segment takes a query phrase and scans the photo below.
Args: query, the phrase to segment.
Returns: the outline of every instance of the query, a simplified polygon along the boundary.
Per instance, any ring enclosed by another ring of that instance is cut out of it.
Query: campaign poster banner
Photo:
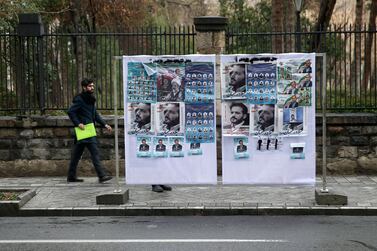
[[[150,103],[134,102],[136,103],[127,103],[127,123],[126,123],[128,134],[149,134],[153,135],[155,132],[155,120],[154,105]]]
[[[154,137],[153,140],[154,149],[153,156],[159,158],[164,158],[168,157],[168,146],[169,142],[167,137]]]
[[[315,140],[315,53],[288,53],[286,54],[238,54],[221,56],[222,83],[222,164],[223,184],[315,184],[315,163],[316,159]],[[246,79],[246,97],[237,94],[232,87],[237,84],[231,84],[231,66],[244,64],[246,69],[245,73]],[[248,108],[248,112],[241,112],[242,109],[231,111],[232,103],[242,103]],[[247,149],[248,157],[243,157],[240,151]],[[244,123],[243,120],[249,118],[249,123]]]
[[[127,98],[128,102],[137,102],[152,103],[156,102],[157,98],[156,79],[156,74],[155,65],[146,63],[134,62],[128,62],[128,74],[127,81],[128,79],[127,88]],[[151,71],[147,71],[147,69],[152,69]]]
[[[251,134],[255,136],[258,136],[263,135],[261,136],[271,135],[274,131],[275,133],[276,123],[276,106],[271,104],[266,104],[262,105],[252,105],[251,112]]]
[[[126,184],[217,184],[216,121],[215,117],[216,107],[215,99],[216,81],[215,55],[196,55],[123,56],[123,66],[124,96],[125,156]],[[147,81],[147,87],[143,81]],[[186,105],[189,112],[186,112]]]
[[[248,142],[248,138],[246,137],[235,137],[234,140],[234,158],[236,159],[240,159],[249,158]]]
[[[278,95],[279,93],[278,102],[278,108],[295,108],[301,106],[312,106],[312,88],[313,84],[312,77],[312,59],[305,57],[300,58],[288,59],[280,58],[277,63],[278,89]]]
[[[260,63],[258,64],[251,64],[247,65],[247,98],[249,103],[254,104],[276,104],[277,97],[276,82],[276,64],[270,63]]]
[[[248,135],[250,127],[250,117],[249,106],[247,102],[234,101],[230,102],[223,102],[222,131],[224,136],[241,135]]]
[[[201,146],[201,144],[196,142],[191,142],[189,147],[188,154],[189,155],[202,155],[203,153]]]
[[[200,104],[186,104],[185,109],[186,133],[185,131],[186,138],[186,142],[209,143],[213,143],[215,139],[215,119],[214,115],[215,113],[214,108],[214,104],[208,104],[204,105]]]
[[[157,131],[157,135],[164,136],[180,135],[184,135],[184,103],[178,102],[158,102],[156,105],[156,115]]]
[[[137,157],[142,158],[148,157],[152,157],[152,149],[151,145],[152,141],[151,140],[152,138],[148,136],[138,136],[137,139]]]
[[[221,65],[222,83],[222,98],[227,100],[236,99],[246,99],[246,70],[247,64],[242,62],[238,63],[239,62],[233,62],[231,63],[225,63]]]
[[[194,103],[210,103],[214,102],[215,98],[214,79],[214,65],[211,63],[197,63],[193,62],[191,63],[187,63],[185,67],[185,102]]]
[[[184,102],[184,92],[185,88],[184,84],[185,66],[183,63],[162,63],[157,65],[157,101],[162,102],[174,101],[175,102]]]
[[[280,113],[281,118],[279,119],[280,123],[279,124],[279,128],[278,132],[280,136],[303,136],[307,135],[306,113],[304,112],[306,111],[305,107],[297,107],[295,108],[286,108],[280,109]]]
[[[169,156],[172,157],[184,157],[184,144],[183,146],[184,138],[182,137],[169,137],[169,145],[170,143],[169,152]]]

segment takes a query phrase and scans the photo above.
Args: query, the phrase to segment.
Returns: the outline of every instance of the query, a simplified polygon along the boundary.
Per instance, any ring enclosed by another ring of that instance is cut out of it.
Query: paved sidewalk
[[[0,178],[0,188],[19,188],[36,189],[37,194],[18,211],[14,216],[89,216],[108,215],[115,216],[146,215],[257,215],[261,214],[282,215],[316,215],[320,214],[329,215],[377,215],[377,176],[329,176],[327,180],[330,191],[340,192],[348,197],[348,206],[320,206],[315,204],[315,188],[311,186],[271,186],[225,185],[173,186],[173,191],[161,193],[152,192],[150,186],[132,186],[124,184],[124,179],[121,180],[121,188],[129,189],[130,199],[126,204],[113,206],[101,205],[96,205],[96,196],[105,193],[113,193],[114,183],[100,184],[95,177],[86,178],[84,183],[67,183],[65,177],[15,178]],[[317,187],[322,188],[321,178],[317,178]]]

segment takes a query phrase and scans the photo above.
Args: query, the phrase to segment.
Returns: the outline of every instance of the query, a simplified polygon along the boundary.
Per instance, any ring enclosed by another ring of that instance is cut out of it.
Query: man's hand
[[[84,124],[81,123],[77,126],[82,130],[86,129],[85,128]]]
[[[112,127],[110,125],[106,124],[105,127],[109,132],[112,132]]]

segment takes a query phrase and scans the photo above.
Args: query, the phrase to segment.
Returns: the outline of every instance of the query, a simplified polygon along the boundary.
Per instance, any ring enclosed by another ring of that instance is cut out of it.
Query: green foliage
[[[18,14],[23,13],[43,13],[44,22],[50,22],[56,15],[60,10],[68,7],[69,0],[11,0],[13,1],[5,0],[0,0],[0,30],[7,30],[13,28],[17,25],[18,21]]]
[[[247,6],[246,0],[220,0],[220,14],[224,16],[228,17],[230,26],[235,27],[247,27],[256,30],[263,30],[267,31],[271,26],[270,22],[271,18],[271,0],[262,0],[253,7],[251,6]]]
[[[21,192],[4,191],[0,191],[0,200],[3,201],[11,201],[18,200],[18,195],[22,194],[21,193]]]

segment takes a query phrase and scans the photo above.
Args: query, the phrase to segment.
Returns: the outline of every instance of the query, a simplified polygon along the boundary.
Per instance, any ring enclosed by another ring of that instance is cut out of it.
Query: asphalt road
[[[253,250],[377,250],[377,217],[323,216],[231,216],[213,217],[196,216],[192,217],[86,217],[4,218],[0,218],[0,250],[128,250]]]

